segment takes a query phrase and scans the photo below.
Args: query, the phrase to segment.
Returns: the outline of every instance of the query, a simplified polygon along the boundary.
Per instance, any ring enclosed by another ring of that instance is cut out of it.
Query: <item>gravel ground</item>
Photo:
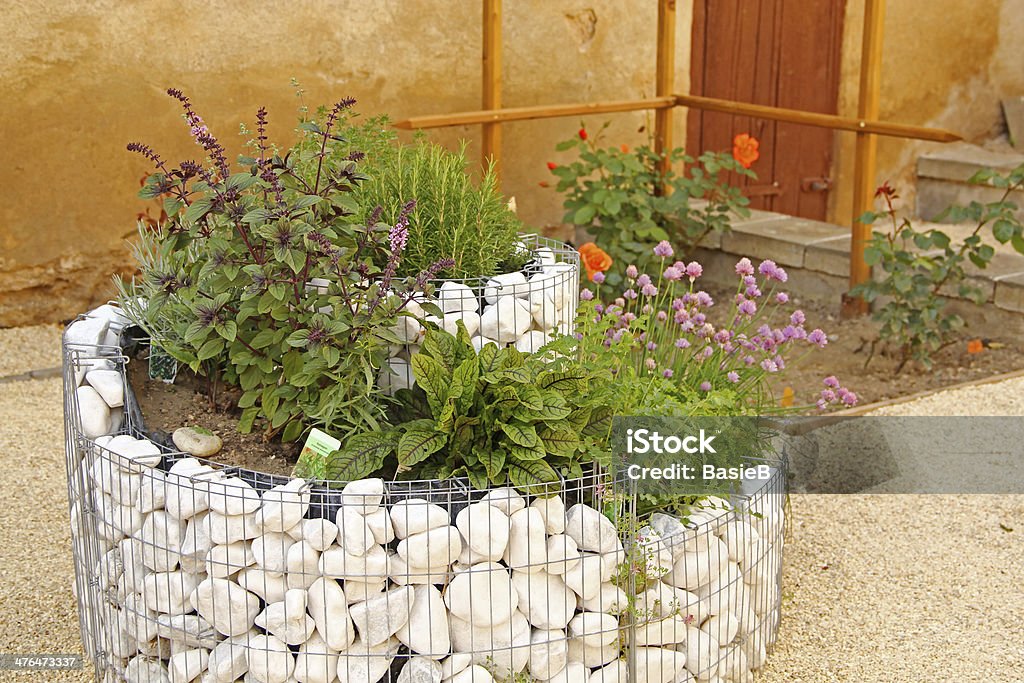
[[[806,681],[1024,681],[1024,496],[795,495],[783,585],[784,607],[780,639],[759,681],[796,683]],[[60,379],[0,383],[0,488],[6,495],[0,516],[0,652],[81,653],[72,584],[64,468]],[[886,414],[979,414],[1024,415],[1024,378],[940,395],[885,409]],[[0,330],[0,376],[59,365],[59,328],[49,327]],[[89,681],[90,670],[66,673],[0,673],[0,681]]]

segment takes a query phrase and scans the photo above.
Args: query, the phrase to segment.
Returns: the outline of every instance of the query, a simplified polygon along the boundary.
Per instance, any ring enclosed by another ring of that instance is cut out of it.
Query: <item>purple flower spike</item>
[[[672,247],[667,241],[663,240],[654,248],[654,254],[662,258],[668,258],[672,256],[674,252]]]
[[[744,257],[738,261],[735,267],[735,271],[737,275],[746,276],[751,276],[754,272],[754,268],[749,258]]]

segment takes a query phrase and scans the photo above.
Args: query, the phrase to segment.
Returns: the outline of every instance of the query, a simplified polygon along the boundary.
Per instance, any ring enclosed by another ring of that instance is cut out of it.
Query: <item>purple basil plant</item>
[[[777,408],[768,388],[772,377],[813,350],[826,347],[829,338],[821,328],[807,329],[805,314],[799,309],[787,314],[788,294],[778,288],[788,280],[787,272],[771,260],[763,260],[756,269],[748,257],[740,259],[735,267],[738,284],[726,315],[713,317],[709,314],[716,304],[711,295],[697,286],[704,272],[700,263],[675,261],[672,245],[663,240],[654,249],[654,255],[660,260],[656,276],[640,272],[633,264],[626,268],[625,290],[606,294],[602,273],[595,274],[596,291],[583,290],[583,328],[577,336],[604,331],[603,347],[622,352],[624,346],[631,353],[626,354],[638,376],[657,374],[701,394],[729,390],[759,411]],[[826,378],[816,402],[821,410],[832,405],[855,406],[858,397],[832,376]]]

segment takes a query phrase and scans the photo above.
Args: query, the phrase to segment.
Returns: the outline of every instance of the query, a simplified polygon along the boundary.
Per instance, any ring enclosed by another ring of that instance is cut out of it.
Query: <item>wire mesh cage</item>
[[[433,293],[414,300],[408,307],[409,315],[400,319],[393,332],[406,343],[392,345],[387,367],[382,370],[378,384],[389,393],[414,385],[414,380],[409,362],[429,328],[435,326],[455,335],[460,321],[464,326],[477,352],[485,345],[513,346],[523,353],[535,353],[557,334],[570,334],[577,310],[579,290],[579,253],[568,244],[535,235],[522,235],[521,249],[530,256],[529,262],[519,271],[487,277],[431,280],[429,289]],[[429,312],[427,304],[433,304],[440,310],[441,316]]]
[[[69,327],[64,344],[68,486],[81,631],[98,681],[313,683],[482,683],[512,681],[744,681],[762,664],[778,630],[786,464],[778,460],[770,481],[727,500],[705,499],[682,516],[658,512],[640,517],[636,495],[624,482],[598,471],[530,495],[508,488],[475,491],[465,480],[316,482],[228,467],[154,444],[140,430],[125,372],[126,357],[107,333],[82,338],[93,318],[83,318]]]

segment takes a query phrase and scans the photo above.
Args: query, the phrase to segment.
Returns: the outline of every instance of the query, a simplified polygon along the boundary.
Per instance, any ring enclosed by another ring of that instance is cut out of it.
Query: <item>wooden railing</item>
[[[851,132],[856,134],[849,282],[851,287],[871,279],[871,270],[862,257],[870,235],[870,227],[856,220],[873,207],[877,141],[878,135],[942,142],[961,141],[960,135],[941,129],[878,121],[884,8],[884,0],[865,0],[865,10],[857,117],[848,117],[674,93],[676,0],[658,0],[656,97],[646,99],[505,108],[501,106],[501,76],[502,54],[501,27],[501,0],[483,0],[483,94],[481,110],[410,118],[394,123],[400,129],[421,129],[478,124],[483,128],[482,159],[501,169],[501,124],[505,122],[644,110],[655,110],[654,142],[656,151],[662,153],[672,148],[673,116],[676,107],[694,108]],[[844,297],[844,316],[867,313],[868,306],[863,300]]]

